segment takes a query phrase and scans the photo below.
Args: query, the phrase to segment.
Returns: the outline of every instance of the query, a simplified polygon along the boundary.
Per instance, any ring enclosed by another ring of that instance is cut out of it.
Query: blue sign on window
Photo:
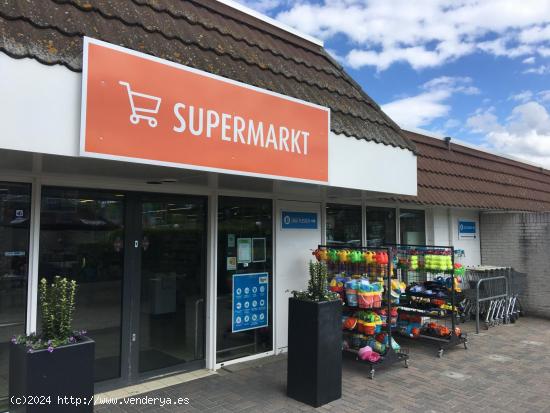
[[[282,211],[282,229],[318,229],[318,214],[314,212],[306,212],[286,211]]]
[[[232,318],[232,332],[237,332],[254,329],[268,326],[268,303],[269,277],[268,273],[252,273],[248,274],[233,274],[233,295]]]
[[[460,220],[458,221],[459,231],[459,236],[470,237],[475,237],[476,233],[476,223],[475,221],[467,220]]]

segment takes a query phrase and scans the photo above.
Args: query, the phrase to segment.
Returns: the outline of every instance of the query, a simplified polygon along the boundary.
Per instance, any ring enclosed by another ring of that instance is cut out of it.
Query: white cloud
[[[522,73],[527,74],[533,74],[542,75],[549,74],[550,72],[550,65],[541,65],[537,67],[524,70]]]
[[[461,123],[458,119],[450,118],[445,122],[444,127],[445,130],[453,129],[458,127],[462,124]]]
[[[521,32],[519,36],[520,41],[527,43],[539,43],[550,40],[550,23],[545,26],[537,26],[526,29]]]
[[[381,71],[398,62],[406,62],[416,69],[435,67],[477,51],[493,55],[512,58],[538,55],[550,57],[550,0],[391,0],[301,0],[286,7],[277,15],[278,19],[305,32],[326,40],[340,35],[348,39],[346,54],[346,63],[355,68],[371,65]]]
[[[513,95],[512,95],[507,99],[510,100],[522,102],[526,102],[532,100],[533,96],[533,92],[529,90],[525,90]]]
[[[544,90],[537,93],[537,97],[543,102],[550,102],[550,90]]]
[[[501,152],[545,165],[550,167],[550,114],[546,107],[535,101],[530,101],[514,107],[504,122],[500,122],[494,112],[493,108],[479,111],[467,120],[467,125],[472,132],[485,135],[486,144],[490,147],[494,148]]]
[[[414,96],[400,98],[396,100],[383,105],[382,108],[389,116],[401,126],[407,128],[417,128],[429,125],[434,120],[448,115],[451,108],[447,101],[455,94],[459,93],[471,95],[480,93],[478,89],[471,85],[472,80],[467,77],[454,77],[442,76],[431,80],[421,86],[421,93]]]
[[[536,58],[532,56],[527,58],[526,58],[521,62],[524,64],[534,64],[536,60]]]

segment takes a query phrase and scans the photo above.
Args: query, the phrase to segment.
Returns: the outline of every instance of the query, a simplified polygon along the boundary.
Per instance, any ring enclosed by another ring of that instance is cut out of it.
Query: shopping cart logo
[[[124,81],[119,81],[119,84],[126,87],[132,112],[129,119],[132,124],[137,125],[142,120],[147,121],[150,128],[155,128],[158,124],[158,122],[154,115],[157,115],[159,111],[161,102],[161,98],[159,97],[133,91],[130,84]]]

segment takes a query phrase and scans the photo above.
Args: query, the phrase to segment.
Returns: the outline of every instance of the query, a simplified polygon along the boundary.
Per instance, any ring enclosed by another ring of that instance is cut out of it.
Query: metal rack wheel
[[[405,368],[409,368],[409,363],[407,357],[404,361],[404,366]]]
[[[371,380],[374,379],[375,371],[374,367],[373,369],[372,367],[369,373],[369,377]]]
[[[441,358],[442,358],[442,357],[444,353],[444,349],[440,348],[438,351],[438,357]]]
[[[464,349],[467,350],[468,348],[468,340],[464,340]]]

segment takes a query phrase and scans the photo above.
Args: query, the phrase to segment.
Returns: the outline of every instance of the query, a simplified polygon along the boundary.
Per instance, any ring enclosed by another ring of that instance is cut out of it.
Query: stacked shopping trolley
[[[521,313],[520,296],[526,283],[526,275],[518,272],[508,267],[479,266],[467,269],[463,277],[462,286],[464,294],[463,309],[463,319],[476,319],[476,331],[479,332],[479,326],[483,322],[486,328],[503,324],[516,322]]]

